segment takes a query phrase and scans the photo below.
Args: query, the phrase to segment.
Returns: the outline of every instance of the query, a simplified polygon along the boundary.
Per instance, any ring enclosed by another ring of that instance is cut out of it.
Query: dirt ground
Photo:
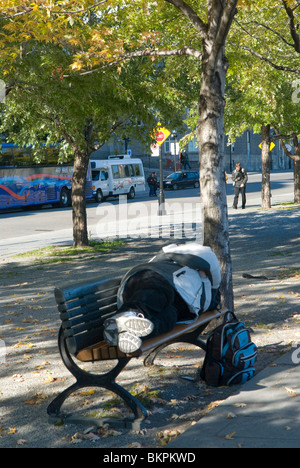
[[[153,239],[129,240],[110,253],[83,256],[74,260],[54,263],[48,259],[36,257],[15,257],[2,260],[0,266],[0,339],[0,343],[5,344],[5,355],[0,355],[0,447],[93,447],[97,448],[164,447],[231,394],[240,391],[238,386],[217,389],[208,386],[198,378],[204,355],[198,348],[180,344],[167,348],[151,368],[143,367],[142,358],[133,360],[128,367],[119,377],[119,382],[142,399],[149,411],[149,417],[143,430],[137,433],[114,425],[95,428],[93,418],[102,415],[115,417],[126,414],[127,410],[113,395],[103,391],[88,389],[69,398],[65,409],[75,410],[91,419],[90,425],[49,423],[46,411],[49,404],[55,396],[74,381],[61,362],[57,346],[57,334],[60,323],[53,295],[54,287],[86,281],[127,271],[131,265],[147,261],[164,245],[169,244],[171,240]],[[259,348],[257,372],[276,361],[278,357],[300,342],[300,310],[299,306],[300,278],[297,268],[300,263],[299,212],[290,210],[290,231],[285,231],[291,243],[275,235],[274,227],[287,222],[288,216],[274,211],[267,221],[274,235],[267,238],[264,229],[266,219],[259,214],[244,216],[242,227],[236,216],[231,219],[235,301],[236,313],[251,329],[253,340]],[[245,273],[252,276],[265,275],[265,279],[245,277]],[[293,226],[298,226],[298,232],[294,231]]]

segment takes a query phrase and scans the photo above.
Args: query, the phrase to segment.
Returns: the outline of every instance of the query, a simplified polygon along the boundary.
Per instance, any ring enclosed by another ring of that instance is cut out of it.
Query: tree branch
[[[160,56],[164,57],[175,56],[191,56],[197,59],[202,59],[202,53],[198,50],[188,47],[178,48],[180,49],[167,50],[151,49],[140,51],[136,51],[124,55],[112,62],[103,65],[95,69],[83,72],[78,73],[79,76],[84,76],[93,74],[98,72],[106,68],[109,68],[117,65],[123,61],[133,58],[144,57],[151,57]],[[68,78],[73,75],[63,75],[64,78]]]
[[[222,7],[222,14],[220,20],[220,24],[215,39],[213,48],[215,57],[219,54],[220,48],[224,46],[231,26],[234,17],[237,12],[236,5],[237,7],[238,0],[228,0],[225,6],[226,7]]]
[[[258,22],[259,21],[252,21],[248,23],[244,23],[244,24],[240,23],[239,21],[235,19],[235,22],[246,34],[255,39],[257,39],[257,37],[256,37],[252,34],[245,28],[245,24],[252,24],[258,26],[259,26],[273,33],[273,34],[278,36],[283,42],[289,46],[294,48],[294,44],[287,41],[280,33],[268,26]]]
[[[271,138],[275,141],[275,140],[279,140],[279,142],[286,156],[294,160],[294,155],[289,151],[288,150],[284,142],[284,140],[293,139],[295,140],[295,134],[296,136],[297,143],[298,141],[298,134],[297,136],[295,133],[288,135],[280,135],[280,134],[277,128],[274,127],[274,129],[276,133],[276,137]]]
[[[283,5],[288,16],[289,20],[289,27],[291,36],[294,42],[294,47],[296,51],[296,52],[300,53],[300,40],[299,35],[296,30],[295,19],[293,11],[288,5],[286,0],[282,0]]]
[[[276,64],[266,57],[257,52],[250,48],[245,46],[239,46],[240,48],[249,52],[253,55],[257,57],[261,60],[267,63],[277,70],[289,72],[293,73],[300,74],[300,69],[296,69],[289,67],[284,66]]]
[[[50,13],[59,14],[63,13],[64,14],[76,14],[81,13],[92,10],[93,9],[100,5],[104,4],[108,2],[108,0],[102,0],[98,2],[97,2],[89,7],[80,9],[78,10],[71,11],[65,10],[50,10]]]
[[[207,26],[190,6],[182,0],[164,0],[167,2],[171,4],[177,8],[190,20],[193,25],[201,35],[202,39],[205,39],[208,30]]]

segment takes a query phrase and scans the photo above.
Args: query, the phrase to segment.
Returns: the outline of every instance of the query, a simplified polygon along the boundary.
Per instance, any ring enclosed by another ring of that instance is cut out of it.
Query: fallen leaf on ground
[[[20,439],[17,441],[17,445],[22,446],[26,444],[27,444],[27,440],[24,439]]]
[[[289,397],[296,397],[298,396],[294,389],[286,387],[285,388],[285,389],[289,395]]]
[[[237,433],[235,432],[232,433],[225,436],[226,441],[227,440],[232,440],[233,439],[235,434]]]
[[[181,434],[181,431],[177,430],[166,430],[162,431],[159,431],[157,434],[158,439],[160,440],[162,446],[164,446],[166,445],[177,437]]]

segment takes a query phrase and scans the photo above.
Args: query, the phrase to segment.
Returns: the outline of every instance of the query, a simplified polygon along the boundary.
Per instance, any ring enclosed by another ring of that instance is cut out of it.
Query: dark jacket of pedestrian
[[[237,165],[235,169],[232,173],[232,179],[235,187],[240,187],[244,185],[248,182],[248,176],[246,170],[239,165]]]

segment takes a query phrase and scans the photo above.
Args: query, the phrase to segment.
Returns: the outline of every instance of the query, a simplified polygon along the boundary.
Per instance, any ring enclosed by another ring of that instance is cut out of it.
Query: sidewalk
[[[179,448],[187,449],[192,448],[300,448],[300,366],[292,363],[292,353],[287,353],[273,365],[268,367],[241,388],[240,392],[228,398],[197,423],[168,445],[168,449]]]

